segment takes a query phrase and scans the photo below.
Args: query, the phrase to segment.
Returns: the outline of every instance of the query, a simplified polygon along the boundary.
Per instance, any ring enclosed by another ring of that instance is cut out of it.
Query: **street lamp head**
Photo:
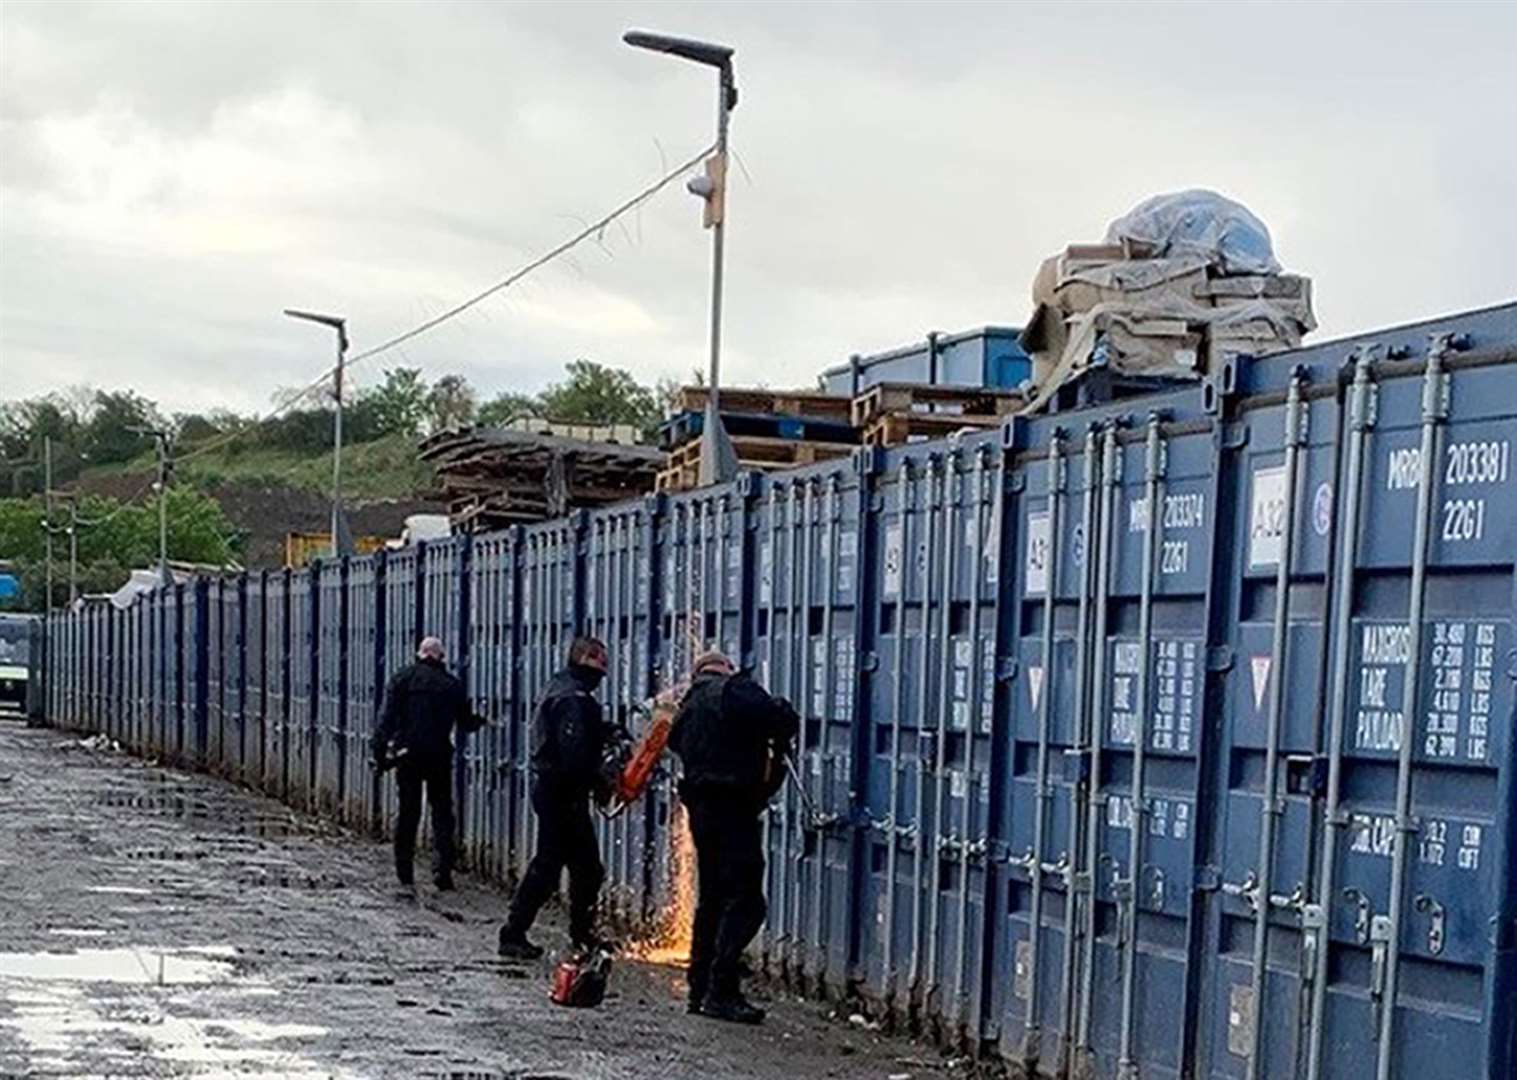
[[[734,49],[724,45],[630,29],[623,37],[624,42],[634,47],[671,54],[694,62],[730,70]]]
[[[345,319],[341,317],[295,309],[284,309],[284,315],[299,320],[313,322],[328,326],[336,330],[338,335],[341,349],[346,350],[348,346],[348,340],[345,328]]]

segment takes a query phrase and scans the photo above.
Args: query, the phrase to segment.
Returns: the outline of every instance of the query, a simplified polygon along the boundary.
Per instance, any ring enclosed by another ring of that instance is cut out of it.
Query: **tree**
[[[475,420],[478,424],[500,426],[516,419],[527,417],[539,417],[542,413],[542,405],[536,397],[505,391],[480,407]]]
[[[81,591],[97,592],[113,589],[125,582],[126,568],[154,566],[158,553],[158,508],[156,500],[123,506],[114,499],[86,496],[78,500],[78,551]],[[235,558],[238,542],[235,529],[215,499],[189,487],[175,486],[167,494],[168,552],[171,559],[223,566]],[[40,608],[45,576],[44,561],[43,501],[39,498],[0,500],[0,548],[17,564],[30,608]],[[67,544],[60,556],[55,543],[55,603],[66,601],[68,584]],[[54,507],[54,524],[56,528],[68,522],[67,510]]]
[[[430,426],[430,430],[434,433],[448,429],[466,427],[473,423],[478,409],[477,395],[463,375],[451,374],[442,377],[433,384],[427,398]]]
[[[567,365],[568,380],[551,385],[540,397],[543,415],[552,420],[602,424],[632,424],[644,429],[657,424],[660,418],[660,408],[653,392],[640,384],[626,371],[607,367],[581,358]]]
[[[380,386],[366,391],[361,397],[362,403],[372,409],[379,428],[385,434],[415,436],[428,416],[428,386],[422,378],[419,369],[397,368],[385,371],[385,382]]]
[[[53,443],[53,477],[55,485],[75,479],[82,468],[83,426],[84,415],[75,400],[75,394],[56,393],[0,404],[0,461],[4,461],[4,472],[0,474],[0,490],[17,496],[41,492],[44,485],[44,446],[49,436]]]
[[[95,394],[95,408],[84,429],[84,452],[91,461],[103,464],[129,461],[152,448],[154,439],[140,429],[163,427],[163,422],[154,403],[129,390],[109,392],[101,391]]]

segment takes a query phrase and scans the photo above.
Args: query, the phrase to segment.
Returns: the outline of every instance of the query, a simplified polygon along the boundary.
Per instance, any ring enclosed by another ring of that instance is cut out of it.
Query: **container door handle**
[[[1433,955],[1441,955],[1445,944],[1445,910],[1443,905],[1427,894],[1418,894],[1414,900],[1414,907],[1419,912],[1429,914],[1430,920],[1428,935],[1428,950]]]

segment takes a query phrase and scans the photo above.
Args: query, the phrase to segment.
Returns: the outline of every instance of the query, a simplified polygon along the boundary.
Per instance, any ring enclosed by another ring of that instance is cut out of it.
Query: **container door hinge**
[[[1225,673],[1232,669],[1235,659],[1234,652],[1231,646],[1223,645],[1208,647],[1207,654],[1207,671],[1215,673]]]
[[[1247,446],[1250,440],[1250,431],[1247,425],[1241,422],[1231,422],[1223,425],[1220,432],[1220,450],[1240,450]]]
[[[1222,880],[1219,868],[1208,864],[1204,864],[1196,867],[1194,879],[1194,889],[1199,892],[1214,892],[1220,889]]]

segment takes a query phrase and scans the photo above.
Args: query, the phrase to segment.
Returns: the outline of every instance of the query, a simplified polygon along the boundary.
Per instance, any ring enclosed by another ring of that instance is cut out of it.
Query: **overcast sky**
[[[1203,185],[1240,199],[1268,223],[1284,266],[1314,277],[1322,338],[1517,297],[1517,4],[1313,5],[590,4],[20,4],[0,7],[0,398],[87,384],[131,387],[173,409],[265,409],[275,389],[306,382],[329,361],[330,337],[278,314],[292,304],[347,314],[356,350],[393,335],[499,278],[601,214],[711,139],[715,89],[705,69],[624,47],[618,36],[635,25],[732,44],[742,98],[731,131],[742,165],[731,185],[724,381],[802,385],[849,354],[903,345],[930,330],[1022,322],[1038,260],[1068,242],[1099,240],[1108,221],[1150,193]],[[646,381],[705,365],[709,250],[697,201],[675,185],[604,240],[355,374],[369,382],[393,364],[467,375],[482,392],[538,389],[577,356],[627,368]]]

